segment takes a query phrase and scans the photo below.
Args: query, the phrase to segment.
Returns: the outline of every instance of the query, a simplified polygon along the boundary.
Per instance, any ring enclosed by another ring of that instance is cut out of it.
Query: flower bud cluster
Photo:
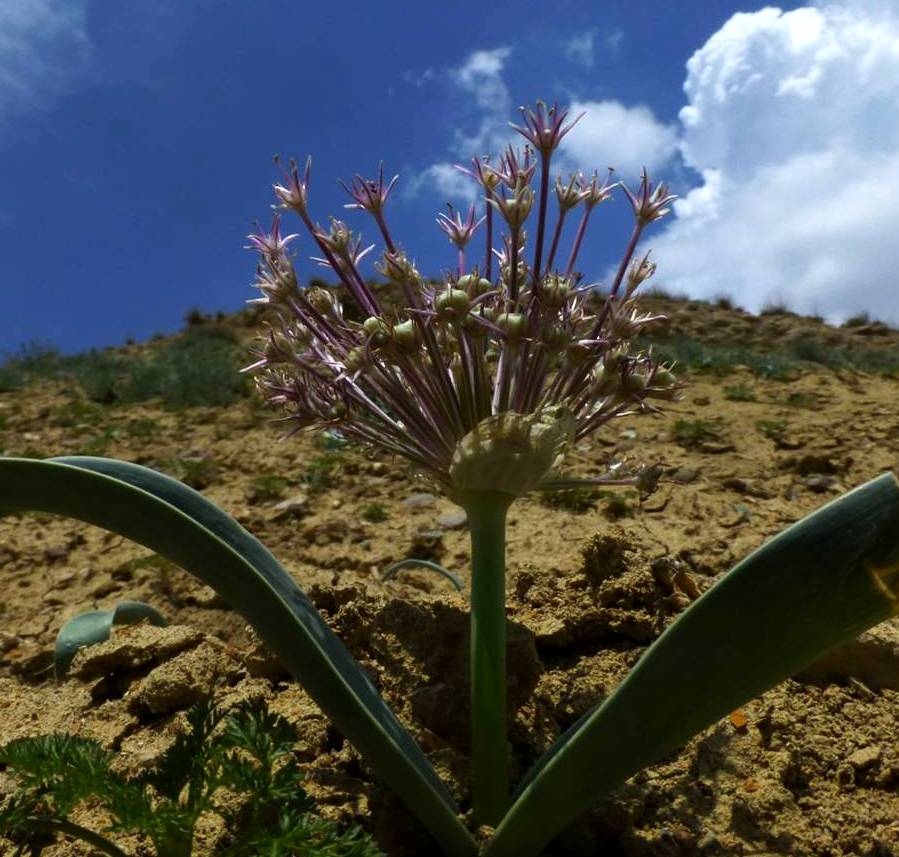
[[[278,214],[269,234],[261,230],[249,239],[261,259],[255,284],[272,314],[251,370],[264,397],[284,408],[295,427],[333,426],[364,442],[404,456],[458,497],[462,475],[482,472],[467,456],[475,449],[489,449],[494,456],[510,455],[514,437],[552,437],[554,446],[533,460],[555,462],[566,445],[624,414],[657,409],[653,402],[674,399],[679,386],[671,368],[634,349],[633,341],[660,318],[640,311],[637,291],[656,269],[647,256],[634,257],[643,227],[665,214],[671,198],[662,186],[654,190],[646,174],[635,193],[623,188],[634,211],[634,233],[605,298],[595,308],[574,267],[592,210],[619,186],[577,174],[552,186],[548,177],[553,153],[573,123],[565,125],[566,111],[538,103],[517,129],[531,144],[521,154],[510,147],[493,167],[487,159],[473,159],[470,174],[482,188],[483,216],[472,206],[465,217],[451,209],[437,221],[458,252],[458,264],[437,283],[427,282],[391,235],[384,207],[397,179],[385,185],[382,167],[375,181],[357,176],[346,189],[353,201],[347,206],[373,216],[385,244],[376,268],[401,296],[399,305],[384,306],[360,272],[359,263],[372,249],[342,221],[333,218],[327,231],[316,225],[308,213],[310,165],[301,178],[294,163],[275,192],[280,209],[296,212],[322,255],[313,259],[330,270],[357,308],[346,315],[334,288],[300,288],[288,246],[298,235],[281,236]],[[554,266],[566,216],[580,208],[582,212],[565,269]],[[556,223],[547,255],[543,253],[548,198],[556,195]],[[484,235],[483,261],[465,269],[479,235]],[[494,247],[494,215],[507,230]],[[525,227],[536,220],[536,240],[530,248]],[[531,488],[540,481],[539,473],[525,480]],[[499,261],[497,277],[492,275],[494,258]]]

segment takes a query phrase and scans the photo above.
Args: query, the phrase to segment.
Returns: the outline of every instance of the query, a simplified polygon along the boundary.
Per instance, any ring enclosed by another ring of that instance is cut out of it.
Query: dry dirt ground
[[[887,470],[899,471],[899,379],[850,371],[804,370],[790,382],[766,380],[740,368],[724,378],[693,374],[683,399],[661,417],[627,418],[581,446],[568,463],[576,474],[599,473],[612,456],[664,464],[666,482],[642,505],[633,494],[522,499],[511,510],[508,545],[511,735],[517,775],[571,723],[609,692],[668,622],[739,559],[790,523],[842,492]],[[262,408],[248,400],[230,408],[170,411],[151,405],[104,408],[101,425],[51,418],[70,391],[52,382],[0,395],[0,453],[42,455],[72,453],[103,431],[104,454],[175,471],[228,511],[277,555],[374,679],[464,804],[467,799],[466,598],[432,573],[414,571],[386,583],[381,576],[390,563],[413,555],[438,560],[467,582],[469,550],[464,519],[401,463],[308,435],[280,443]],[[308,788],[329,816],[358,822],[375,833],[388,855],[434,855],[434,848],[395,799],[378,785],[356,754],[213,591],[131,542],[77,522],[32,514],[0,520],[0,741],[61,730],[95,738],[119,752],[124,771],[151,763],[181,726],[185,709],[210,690],[225,704],[259,694],[299,727]],[[711,727],[679,752],[631,780],[623,790],[555,842],[547,855],[816,855],[899,855],[899,619],[883,626]],[[82,611],[113,606],[124,598],[152,602],[171,622],[166,630],[139,626],[116,631],[110,642],[78,654],[71,676],[58,684],[49,670],[55,634],[66,620]],[[701,331],[706,338],[762,344],[810,328],[837,344],[861,335],[896,345],[896,332],[853,333],[789,316],[755,318],[707,307]],[[699,318],[694,304],[666,306],[682,331]],[[90,854],[72,843],[45,852],[53,857]],[[201,853],[211,855],[222,831],[208,830]],[[122,841],[135,855],[148,853],[138,840]],[[11,786],[0,771],[0,795]]]

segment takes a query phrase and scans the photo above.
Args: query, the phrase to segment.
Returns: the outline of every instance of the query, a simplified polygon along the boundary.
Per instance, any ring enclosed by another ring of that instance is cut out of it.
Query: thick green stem
[[[509,799],[509,757],[506,732],[506,691],[505,540],[506,513],[513,497],[499,492],[473,492],[466,497],[464,505],[469,521],[472,551],[471,612],[471,678],[472,784],[474,821],[478,825],[496,826],[505,812]]]

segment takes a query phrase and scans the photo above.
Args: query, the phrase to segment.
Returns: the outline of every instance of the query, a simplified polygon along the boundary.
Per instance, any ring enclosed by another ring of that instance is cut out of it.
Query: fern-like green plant
[[[0,832],[16,843],[15,855],[38,855],[61,835],[79,839],[111,857],[128,857],[108,836],[117,833],[139,832],[150,840],[158,857],[191,857],[196,823],[203,812],[222,815],[234,836],[221,853],[222,857],[285,857],[303,855],[326,857],[379,857],[381,853],[369,837],[357,828],[342,831],[333,823],[314,815],[312,802],[301,786],[302,775],[291,753],[297,735],[289,722],[268,710],[260,699],[242,703],[228,715],[206,700],[187,712],[188,729],[179,735],[154,767],[130,778],[113,771],[113,755],[95,741],[61,733],[13,741],[0,749],[0,763],[17,778],[19,788],[0,811]],[[101,808],[111,821],[102,831],[93,831],[70,820],[77,807],[88,804]],[[230,798],[227,804],[218,798],[225,792]],[[247,796],[245,801],[233,801],[234,796]]]

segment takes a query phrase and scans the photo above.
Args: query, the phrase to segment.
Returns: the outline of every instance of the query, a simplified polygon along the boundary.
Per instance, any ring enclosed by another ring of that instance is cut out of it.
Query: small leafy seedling
[[[302,775],[291,753],[297,736],[292,725],[281,716],[268,711],[262,700],[244,702],[227,715],[206,700],[187,712],[188,730],[177,737],[155,766],[129,778],[113,771],[114,756],[95,741],[61,733],[16,740],[0,748],[0,764],[15,776],[19,787],[0,812],[0,832],[17,844],[14,855],[38,855],[61,835],[82,840],[110,857],[129,856],[106,835],[137,832],[151,841],[156,857],[189,857],[193,853],[195,828],[201,815],[213,813],[223,818],[232,837],[216,853],[224,857],[243,857],[305,855],[309,857],[383,857],[370,838],[357,828],[341,831],[336,825],[313,814],[313,803],[301,786]],[[71,820],[81,806],[100,807],[112,822],[99,832]]]

